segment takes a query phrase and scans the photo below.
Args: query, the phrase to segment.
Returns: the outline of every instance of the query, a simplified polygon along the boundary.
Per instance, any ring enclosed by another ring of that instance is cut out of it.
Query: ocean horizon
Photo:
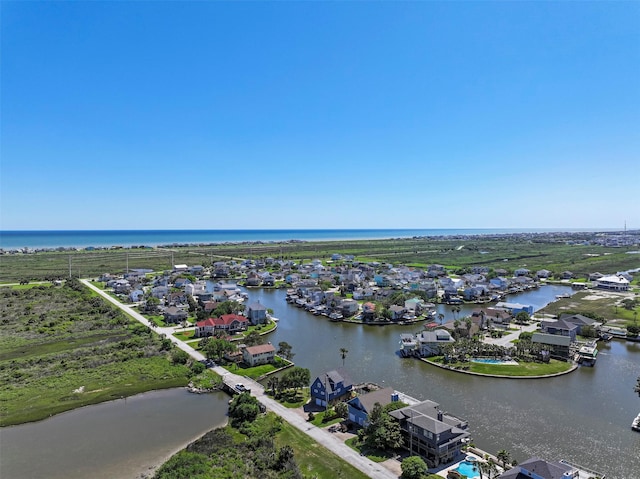
[[[120,247],[145,246],[152,247],[164,245],[208,244],[251,242],[318,241],[362,240],[373,239],[406,238],[432,236],[491,235],[525,233],[583,232],[613,231],[609,229],[515,228],[462,228],[440,229],[408,229],[251,229],[207,230],[190,229],[172,230],[26,230],[0,231],[0,249],[9,250],[26,248],[35,249],[62,248]]]

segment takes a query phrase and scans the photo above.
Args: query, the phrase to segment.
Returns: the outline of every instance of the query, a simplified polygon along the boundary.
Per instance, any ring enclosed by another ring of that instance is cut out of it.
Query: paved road
[[[212,369],[221,376],[227,385],[233,387],[238,383],[243,383],[251,389],[251,394],[258,398],[265,406],[269,410],[280,416],[290,424],[306,434],[316,441],[371,478],[376,479],[397,479],[398,476],[382,466],[360,455],[332,434],[309,423],[294,411],[283,406],[265,394],[264,389],[260,384],[248,378],[231,373],[225,369],[219,366]],[[94,291],[141,323],[159,333],[164,334],[178,347],[189,354],[198,361],[205,359],[203,355],[190,346],[173,336],[174,328],[164,328],[156,327],[141,314],[111,296],[104,291],[94,286],[87,280],[80,281]]]

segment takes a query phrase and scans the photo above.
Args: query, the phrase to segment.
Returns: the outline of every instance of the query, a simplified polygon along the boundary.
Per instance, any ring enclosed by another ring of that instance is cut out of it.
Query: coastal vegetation
[[[128,396],[145,391],[186,385],[195,374],[191,359],[172,358],[172,344],[128,317],[123,313],[92,293],[76,280],[69,280],[60,286],[38,285],[20,289],[0,287],[0,425],[4,426],[43,419],[57,413],[85,405]]]
[[[320,477],[352,478],[359,479],[367,477],[334,454],[325,449],[306,435],[289,425],[273,413],[261,414],[259,402],[246,392],[235,397],[229,407],[230,425],[211,431],[175,455],[159,468],[154,477],[158,479],[169,479],[189,477],[196,477],[204,479],[213,479],[237,477],[284,478],[288,479]]]
[[[288,259],[300,263],[317,258],[327,262],[333,254],[353,255],[356,261],[370,262],[375,261],[424,267],[430,264],[441,264],[454,271],[462,272],[473,266],[485,266],[492,268],[514,269],[524,265],[531,270],[546,269],[558,276],[565,270],[571,270],[578,280],[595,271],[620,271],[637,267],[637,256],[628,254],[626,248],[610,247],[590,243],[587,239],[593,239],[593,234],[565,233],[567,234],[548,234],[405,238],[398,239],[299,242],[218,244],[173,246],[162,248],[138,247],[125,249],[121,248],[98,250],[49,251],[26,254],[4,254],[0,269],[0,282],[27,280],[33,281],[69,277],[88,277],[97,276],[105,272],[122,273],[131,268],[148,268],[158,271],[170,269],[174,263],[194,264],[194,260],[206,266],[214,262],[242,258],[256,259],[270,257]]]

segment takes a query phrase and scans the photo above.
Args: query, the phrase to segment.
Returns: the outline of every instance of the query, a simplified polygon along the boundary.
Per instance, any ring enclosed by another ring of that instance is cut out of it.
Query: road
[[[268,410],[280,416],[289,423],[344,460],[358,469],[369,477],[375,479],[397,479],[398,476],[378,463],[372,461],[365,457],[360,455],[335,436],[328,432],[309,423],[294,411],[283,406],[265,394],[264,389],[260,384],[246,377],[234,374],[221,367],[217,366],[212,369],[223,378],[224,382],[232,388],[238,383],[243,383],[251,389],[251,394],[257,398]],[[200,361],[206,358],[202,354],[187,344],[173,336],[174,328],[170,327],[157,327],[143,316],[132,308],[122,303],[91,283],[91,282],[83,278],[82,283],[133,318],[159,334],[163,334],[174,343],[177,347],[191,355],[196,360]]]

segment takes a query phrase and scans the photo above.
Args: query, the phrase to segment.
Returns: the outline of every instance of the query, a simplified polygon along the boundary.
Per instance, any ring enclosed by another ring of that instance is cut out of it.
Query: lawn
[[[177,332],[173,334],[173,336],[182,341],[188,341],[196,339],[195,336],[195,331],[185,331],[183,332]]]
[[[568,298],[560,299],[549,304],[539,312],[546,314],[560,315],[569,312],[587,312],[594,313],[604,318],[608,321],[615,319],[622,319],[628,322],[628,324],[633,324],[635,311],[636,316],[640,316],[640,305],[633,310],[628,310],[622,307],[622,301],[626,298],[635,298],[636,296],[631,293],[611,293],[598,290],[590,290],[586,291],[581,291]]]
[[[296,408],[301,407],[309,401],[310,397],[310,392],[309,388],[303,388],[298,390],[289,390],[281,392],[279,396],[275,398],[281,404],[288,408]],[[273,396],[268,388],[264,388],[270,397],[274,397]]]
[[[517,365],[504,365],[486,364],[471,362],[460,362],[448,365],[455,369],[468,368],[468,372],[509,377],[546,376],[569,371],[572,367],[571,363],[556,360],[552,360],[548,363],[526,362],[521,362]],[[428,358],[432,362],[442,364],[442,357]]]
[[[343,418],[338,416],[331,419],[325,422],[324,419],[326,415],[326,411],[322,411],[314,414],[314,420],[309,422],[318,427],[327,427],[340,422],[343,421]],[[328,410],[329,417],[332,417],[334,413],[332,409]]]
[[[328,478],[337,479],[365,479],[368,477],[357,469],[346,462],[341,458],[314,441],[310,437],[287,423],[283,420],[281,431],[276,435],[275,440],[279,447],[286,445],[292,446],[294,452],[296,461],[299,465],[302,472],[308,477]]]
[[[394,454],[388,451],[383,451],[372,449],[367,446],[360,443],[357,436],[348,439],[345,443],[354,450],[362,454],[372,461],[378,463],[383,462],[395,456]]]

